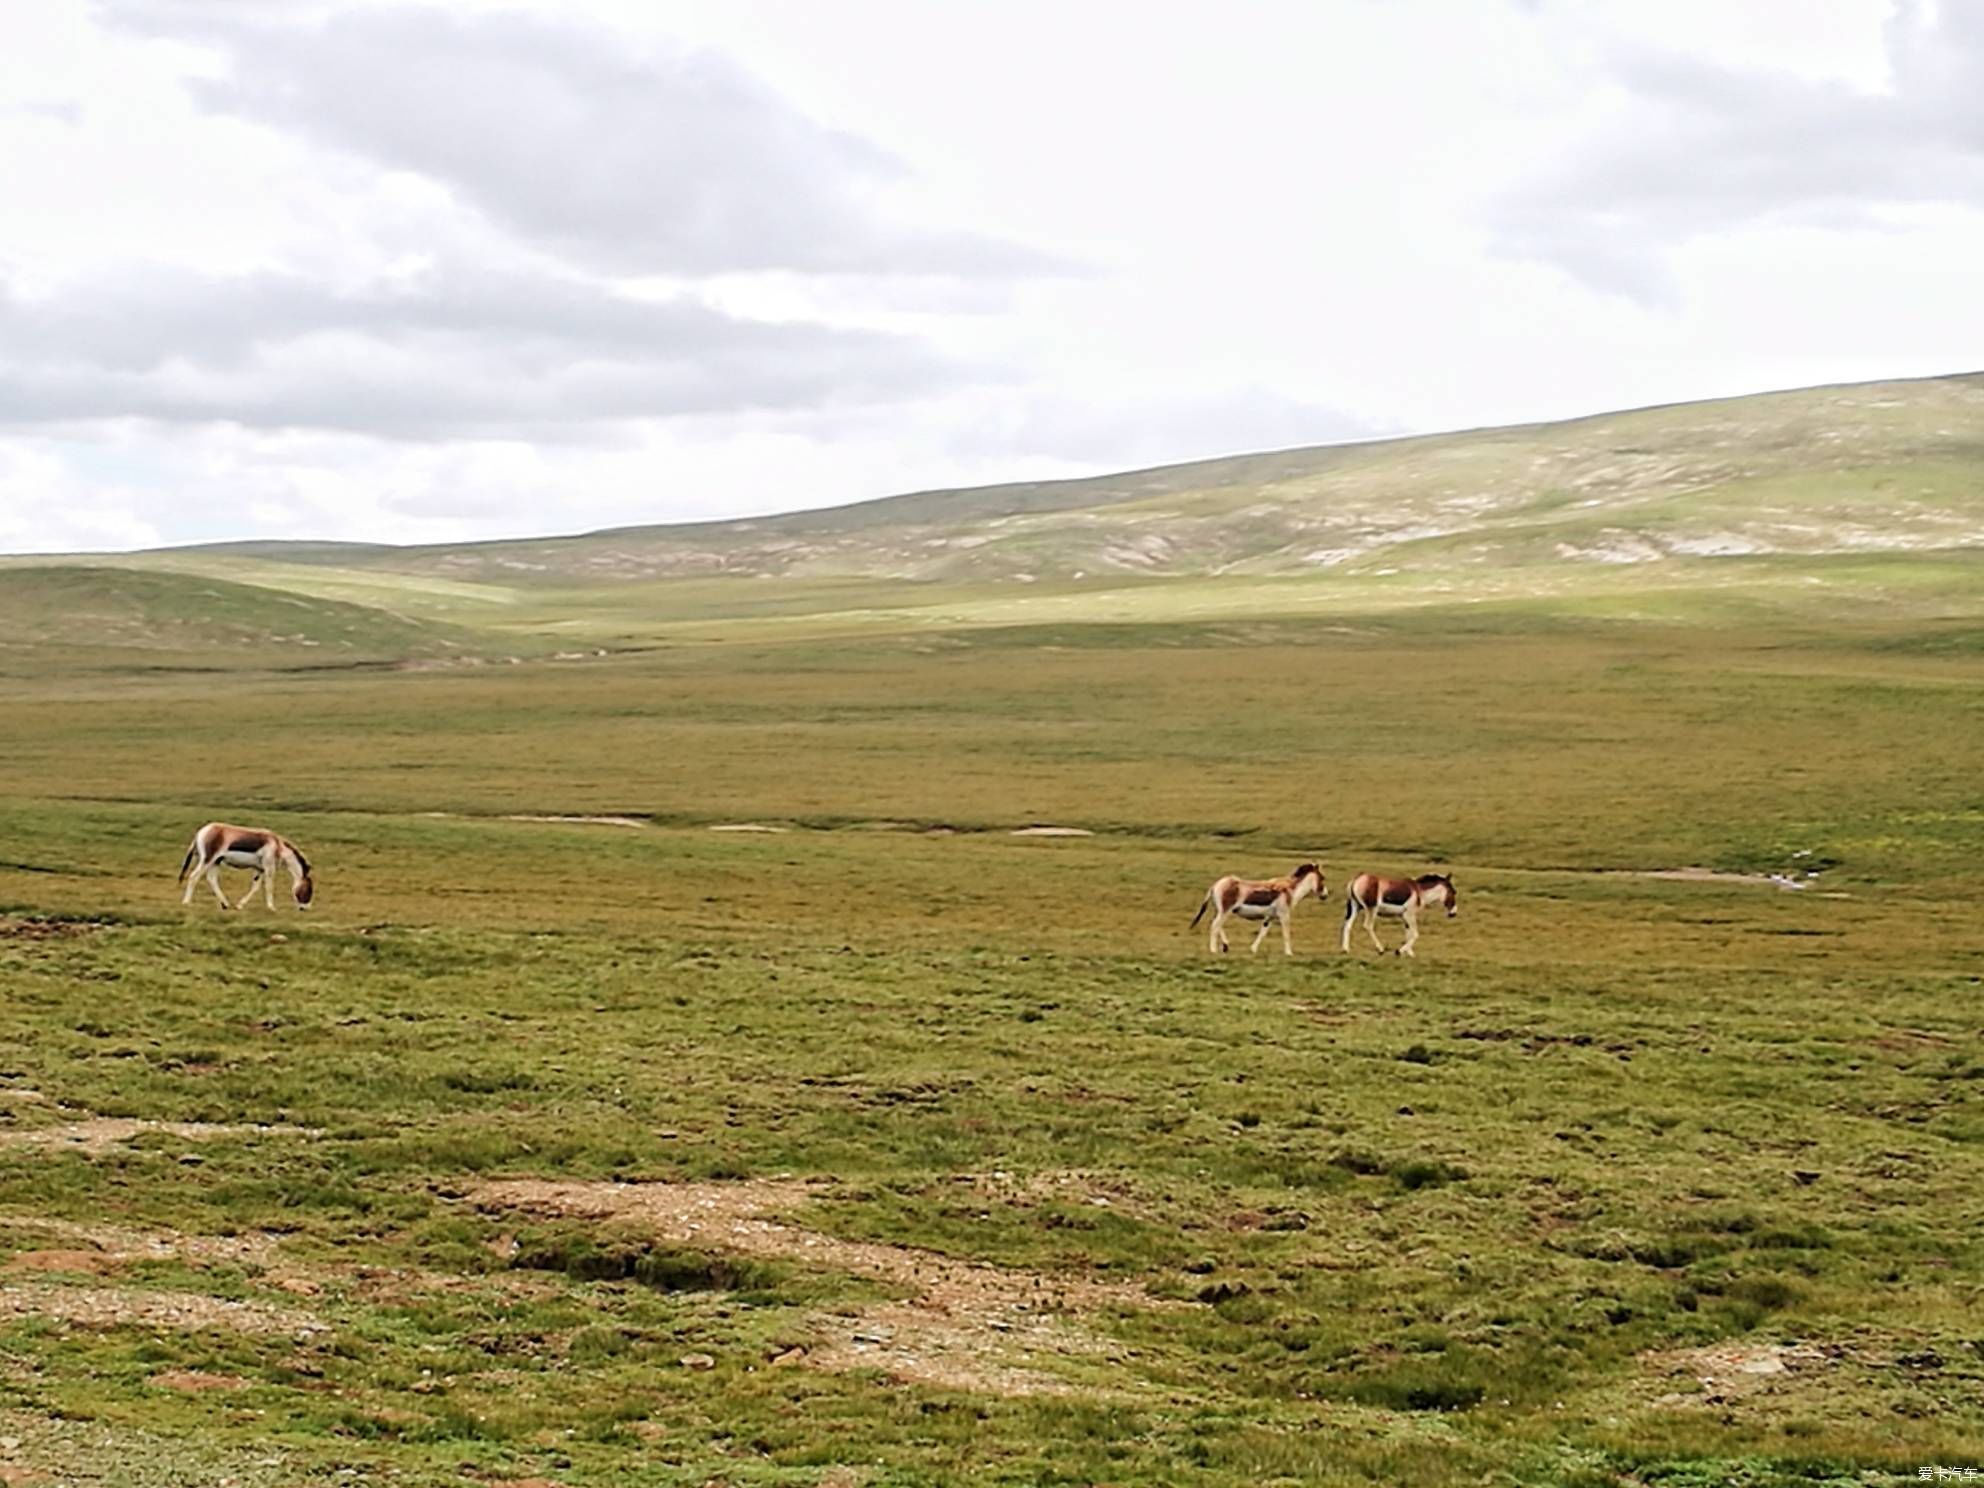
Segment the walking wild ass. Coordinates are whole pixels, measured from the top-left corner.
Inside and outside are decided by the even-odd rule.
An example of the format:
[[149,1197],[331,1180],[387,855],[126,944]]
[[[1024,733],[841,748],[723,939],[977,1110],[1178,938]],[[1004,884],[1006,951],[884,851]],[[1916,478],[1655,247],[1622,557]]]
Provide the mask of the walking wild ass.
[[1413,946],[1418,936],[1417,914],[1421,905],[1445,906],[1448,918],[1457,917],[1457,893],[1450,876],[1429,874],[1413,879],[1394,878],[1360,872],[1345,886],[1346,907],[1342,932],[1342,950],[1348,952],[1352,925],[1359,911],[1364,911],[1367,931],[1381,955],[1385,950],[1374,928],[1379,915],[1399,916],[1405,924],[1406,938],[1396,951],[1401,957],[1414,955]]
[[1271,928],[1278,922],[1283,933],[1285,954],[1293,956],[1289,922],[1295,903],[1312,894],[1320,899],[1327,895],[1325,876],[1317,864],[1305,861],[1287,877],[1257,882],[1227,875],[1211,884],[1191,924],[1194,929],[1209,907],[1214,910],[1209,939],[1210,949],[1217,954],[1231,949],[1222,925],[1229,915],[1262,922],[1249,952],[1256,952]]

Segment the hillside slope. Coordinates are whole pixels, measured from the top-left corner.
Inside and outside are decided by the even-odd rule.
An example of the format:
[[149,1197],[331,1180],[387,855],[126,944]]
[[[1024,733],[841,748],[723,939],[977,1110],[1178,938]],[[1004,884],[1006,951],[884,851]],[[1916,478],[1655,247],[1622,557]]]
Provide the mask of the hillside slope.
[[470,638],[457,628],[371,607],[208,576],[107,566],[38,563],[0,567],[0,664],[30,657],[42,668],[58,653],[85,665],[97,662],[168,666],[196,657],[204,664],[309,669],[462,654]]
[[238,544],[209,552],[508,585],[718,575],[969,580],[1094,578],[1109,575],[1275,574],[1652,562],[1665,557],[1920,551],[1984,544],[1984,374],[1801,390],[1608,414],[1571,421],[1232,457],[1090,479],[914,494],[832,509],[721,523],[628,528],[582,536],[419,548],[323,544]]

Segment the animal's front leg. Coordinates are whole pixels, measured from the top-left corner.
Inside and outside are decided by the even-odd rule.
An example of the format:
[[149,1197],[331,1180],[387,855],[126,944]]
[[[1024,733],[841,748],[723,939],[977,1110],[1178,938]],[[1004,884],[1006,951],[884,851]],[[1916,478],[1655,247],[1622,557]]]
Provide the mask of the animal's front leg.
[[1261,944],[1274,925],[1276,919],[1272,914],[1263,919],[1262,923],[1250,947],[1250,954],[1257,953]]
[[1290,922],[1292,918],[1292,904],[1289,911],[1283,914],[1280,918],[1281,928],[1284,940],[1284,951],[1286,956],[1292,957],[1292,938]]
[[1407,936],[1397,952],[1401,956],[1416,956],[1413,947],[1418,935],[1416,909],[1409,907],[1403,914]]
[[1386,950],[1376,932],[1377,909],[1373,907],[1366,911],[1365,922],[1369,937],[1380,954],[1384,954]]
[[215,896],[224,910],[234,908],[226,898],[220,886],[220,871],[219,864],[215,863],[206,870],[205,877]]
[[255,870],[246,889],[237,901],[235,908],[244,909],[250,903],[257,889],[263,884],[265,877],[260,870]]

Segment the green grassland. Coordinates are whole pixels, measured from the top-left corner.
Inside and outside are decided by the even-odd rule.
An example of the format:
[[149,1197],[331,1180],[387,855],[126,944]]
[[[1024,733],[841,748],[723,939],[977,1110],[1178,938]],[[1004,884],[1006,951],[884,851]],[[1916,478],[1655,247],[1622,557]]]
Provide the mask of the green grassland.
[[[1978,1002],[1984,971],[1969,891],[1984,831],[1974,768],[1982,702],[1974,653],[1899,648],[1881,627],[1831,636],[1513,615],[1473,633],[1367,616],[1237,638],[1184,624],[957,634],[685,645],[641,655],[424,672],[229,673],[216,726],[214,677],[143,671],[26,684],[0,761],[2,1046],[0,1134],[107,1116],[270,1126],[195,1138],[159,1129],[88,1152],[0,1144],[0,1241],[19,1257],[75,1249],[49,1221],[151,1236],[276,1236],[253,1264],[153,1256],[36,1286],[296,1307],[275,1280],[301,1273],[320,1333],[20,1317],[6,1324],[5,1425],[25,1463],[122,1482],[542,1479],[565,1483],[1891,1482],[1926,1463],[1974,1464],[1984,1431]],[[477,1209],[462,1197],[486,1177],[713,1181],[778,1176],[823,1180],[805,1227],[1053,1277],[1111,1277],[1172,1307],[1110,1306],[1087,1320],[1102,1349],[1028,1360],[1071,1392],[974,1390],[871,1371],[772,1366],[894,1287],[792,1258],[726,1272],[723,1255],[652,1243],[634,1226]],[[1210,958],[1184,922],[1218,870],[1280,871],[1306,853],[1330,869],[1453,867],[1463,914],[1428,926],[1415,963],[1335,951],[1335,900],[1298,917],[1296,956]],[[280,824],[318,861],[321,905],[308,916],[178,908],[170,876],[190,827],[215,813]],[[1599,869],[1794,869],[1825,865],[1815,890],[1659,880]],[[1775,1373],[1702,1383],[1713,1347]],[[1039,822],[1088,828],[1086,839],[1011,836]],[[633,813],[636,827],[515,820]]]
[[[1975,894],[1984,841],[1984,593],[1975,546],[1578,561],[1570,527],[1482,562],[1471,538],[1413,537],[1388,560],[1319,571],[915,578],[866,573],[620,579],[330,546],[21,562],[0,577],[0,1482],[298,1485],[1492,1484],[1595,1488],[1888,1484],[1984,1463],[1984,966]],[[194,826],[217,815],[289,832],[318,867],[313,911],[180,906],[172,875]],[[1188,920],[1216,873],[1282,873],[1307,856],[1326,865],[1331,897],[1296,913],[1295,954],[1211,956]],[[1336,949],[1341,883],[1356,869],[1454,872],[1461,915],[1427,922],[1415,961]],[[841,536],[958,508],[836,515]],[[1067,491],[1028,488],[1022,518],[1067,514]],[[1791,482],[1773,499],[1831,509],[1832,487]],[[1537,489],[1528,525],[1585,520]],[[1718,456],[1754,475],[1792,441]],[[1695,432],[1700,410],[1621,416]],[[1934,442],[1940,414],[1909,403],[1911,437]]]

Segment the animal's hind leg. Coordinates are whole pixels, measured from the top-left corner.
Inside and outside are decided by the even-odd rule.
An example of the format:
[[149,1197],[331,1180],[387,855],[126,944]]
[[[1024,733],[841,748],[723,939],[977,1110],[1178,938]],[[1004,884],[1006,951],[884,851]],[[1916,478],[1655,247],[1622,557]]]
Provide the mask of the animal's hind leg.
[[1368,935],[1380,954],[1384,954],[1386,950],[1376,932],[1375,926],[1378,918],[1378,908],[1374,905],[1365,911],[1365,923]]
[[1225,911],[1216,909],[1210,928],[1209,939],[1209,949],[1214,954],[1219,954],[1228,949],[1223,924],[1225,917]]
[[190,905],[197,886],[205,871],[205,865],[196,862],[186,876],[182,901],[182,905]]

